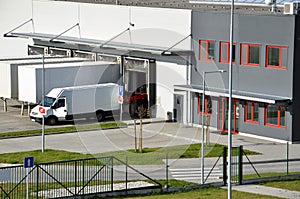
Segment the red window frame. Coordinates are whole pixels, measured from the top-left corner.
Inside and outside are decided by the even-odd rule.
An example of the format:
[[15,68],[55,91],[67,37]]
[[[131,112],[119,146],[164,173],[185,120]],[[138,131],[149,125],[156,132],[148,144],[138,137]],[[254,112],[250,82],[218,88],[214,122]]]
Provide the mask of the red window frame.
[[[219,46],[220,50],[218,51],[220,51],[220,55],[219,60],[220,63],[229,64],[230,58],[230,42],[221,41],[220,44],[220,48]],[[223,54],[222,45],[226,45],[227,47],[227,53],[226,51],[227,55],[226,60],[223,60]],[[235,45],[235,51],[236,49],[236,44],[234,41],[233,45]],[[235,61],[233,61],[232,64],[235,64]]]
[[[199,43],[199,59],[202,61],[214,62],[215,60],[215,53],[214,51],[214,56],[212,60],[209,56],[209,48],[210,42],[214,42],[214,46],[215,44],[215,40],[200,40]],[[202,54],[202,49],[205,49],[205,55]],[[203,44],[206,43],[206,48],[203,47]],[[215,52],[215,47],[214,50]]]
[[[251,44],[244,43],[240,44],[240,64],[246,66],[254,66],[259,67],[260,65],[260,63],[257,64],[253,63],[249,63],[249,60],[250,54],[249,50],[251,46],[255,46],[260,48],[262,46],[259,44]],[[243,62],[243,46],[244,46],[248,47],[246,49],[246,60],[247,61]],[[259,55],[259,60],[260,58],[260,53]]]
[[[210,115],[211,117],[212,113],[208,113],[208,109],[209,97],[211,96],[205,95],[205,100],[204,98],[205,104],[204,111],[204,115]],[[202,105],[202,95],[199,95],[198,98],[198,104],[197,102],[198,108],[198,114],[202,114],[201,103]]]
[[284,106],[277,106],[277,124],[274,124],[268,123],[268,106],[270,106],[268,103],[265,107],[265,125],[268,126],[279,128],[285,128],[286,125],[281,125],[281,120],[280,116],[281,118],[280,112],[282,108],[286,109],[285,108]]
[[[267,45],[266,48],[266,68],[274,68],[279,69],[286,70],[286,66],[284,66],[282,62],[283,62],[282,58],[283,54],[283,49],[286,49],[287,51],[288,47],[286,46],[277,46]],[[279,66],[269,65],[269,53],[268,53],[270,48],[278,48],[279,50]]]
[[[254,107],[255,109],[254,105],[257,104],[257,105],[260,103],[254,102],[247,101],[246,104],[244,111],[245,110],[244,116],[245,120],[245,122],[247,122],[255,124],[259,124],[259,121],[255,121],[254,119],[255,113]],[[248,105],[251,104],[251,117],[252,118],[248,119]]]

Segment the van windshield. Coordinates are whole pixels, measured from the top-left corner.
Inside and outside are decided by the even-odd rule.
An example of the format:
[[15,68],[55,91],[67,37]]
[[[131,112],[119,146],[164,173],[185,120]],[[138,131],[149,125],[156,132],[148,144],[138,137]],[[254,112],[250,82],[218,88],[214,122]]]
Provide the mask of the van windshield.
[[[45,96],[44,101],[44,107],[50,107],[52,104],[53,106],[53,104],[55,100],[55,98]],[[38,105],[43,105],[43,100],[42,102]]]

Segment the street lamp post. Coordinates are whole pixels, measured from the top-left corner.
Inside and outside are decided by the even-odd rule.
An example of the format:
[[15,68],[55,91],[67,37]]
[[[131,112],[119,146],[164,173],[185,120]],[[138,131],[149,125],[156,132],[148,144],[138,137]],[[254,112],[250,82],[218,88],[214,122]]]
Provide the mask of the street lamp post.
[[203,85],[202,103],[202,121],[202,133],[201,150],[201,184],[202,184],[206,183],[204,181],[204,119],[205,103],[205,76],[206,74],[219,73],[227,72],[223,70],[218,70],[216,71],[204,71],[202,75],[203,81],[202,85]]
[[232,107],[232,68],[233,48],[233,41],[234,21],[234,0],[231,0],[231,4],[230,21],[230,44],[229,71],[229,83],[228,87],[229,91],[228,110],[228,163],[227,167],[228,171],[228,189],[228,199],[231,199],[232,197],[232,190],[231,177],[232,179],[231,172],[231,167],[232,159],[231,161],[232,153]]
[[[45,73],[44,69],[45,71],[44,64],[44,54],[42,54],[42,105],[44,108],[44,104],[45,88]],[[45,118],[43,114],[42,116],[42,152],[44,152],[45,148]]]
[[[41,102],[43,107],[44,107],[44,103],[45,89],[45,57],[44,53],[40,53],[35,50],[32,51],[32,52],[37,55],[41,55],[42,57],[42,84],[41,82],[42,86],[42,102]],[[44,152],[45,150],[45,118],[43,114],[42,117],[42,142],[41,151]]]

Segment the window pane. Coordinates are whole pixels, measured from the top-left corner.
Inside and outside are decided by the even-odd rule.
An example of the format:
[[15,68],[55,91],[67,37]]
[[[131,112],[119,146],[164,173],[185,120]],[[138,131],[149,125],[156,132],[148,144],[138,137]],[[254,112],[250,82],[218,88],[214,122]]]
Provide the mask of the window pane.
[[242,50],[242,54],[241,57],[242,55],[241,59],[241,63],[243,64],[247,63],[247,45],[243,45],[243,43],[241,46]]
[[285,108],[284,107],[280,107],[280,126],[285,126]]
[[229,45],[226,43],[221,43],[221,62],[228,62],[228,52],[229,48],[228,50]]
[[257,103],[252,104],[254,105],[254,114],[253,112],[254,116],[253,121],[254,121],[258,122],[259,120],[259,104]]
[[287,48],[283,48],[281,49],[282,53],[281,51],[282,55],[281,54],[282,59],[280,64],[282,65],[280,66],[286,67],[287,65],[287,55],[288,57],[287,52]]
[[207,42],[205,41],[201,41],[200,52],[200,57],[201,55],[200,59],[206,59],[207,57],[206,51],[207,47]]
[[208,59],[214,60],[214,54],[215,46],[215,42],[211,41],[210,40],[208,47],[208,55],[209,55]]
[[252,64],[259,64],[259,46],[249,46],[249,63]]
[[206,108],[205,112],[211,114],[212,112],[212,104],[211,97],[210,96],[206,96],[205,102],[206,100],[206,105],[205,110]]
[[246,120],[251,120],[251,115],[252,107],[252,103],[247,103],[247,111]]
[[267,119],[267,123],[270,124],[278,125],[278,110],[277,106],[269,105],[267,108],[267,114],[268,118]]
[[268,48],[268,65],[276,66],[280,66],[279,60],[279,56],[280,50],[279,48]]
[[198,112],[201,113],[202,113],[202,107],[203,109],[202,104],[202,94],[199,94],[198,101],[199,102],[198,105]]
[[236,46],[237,45],[233,44],[232,57],[232,62],[235,62],[236,53],[235,55],[236,50]]

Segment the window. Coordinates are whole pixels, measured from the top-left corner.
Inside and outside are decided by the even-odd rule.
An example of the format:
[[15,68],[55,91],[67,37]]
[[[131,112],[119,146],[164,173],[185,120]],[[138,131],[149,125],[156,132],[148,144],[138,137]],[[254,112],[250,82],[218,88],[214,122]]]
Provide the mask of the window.
[[260,52],[260,45],[258,44],[241,44],[241,59],[240,61],[241,65],[250,66],[259,66]]
[[215,58],[215,41],[211,40],[200,40],[200,50],[199,48],[200,54],[200,60],[213,62]]
[[269,126],[273,126],[279,128],[284,128],[285,126],[285,107],[281,106],[271,105],[266,105],[265,112],[265,125]]
[[[205,100],[203,101],[205,101],[204,114],[209,115],[212,113],[212,106],[211,97],[209,96],[205,96]],[[198,114],[202,114],[202,94],[199,94],[198,99]]]
[[267,68],[271,68],[286,69],[287,61],[287,47],[285,46],[267,46],[266,49],[266,66]]
[[259,122],[259,104],[255,102],[246,102],[245,111],[245,122],[249,122],[251,123],[258,124]]
[[[230,42],[220,42],[220,63],[223,63],[228,64],[230,60]],[[232,59],[232,63],[235,63],[236,51],[236,45],[234,42],[233,44]]]

